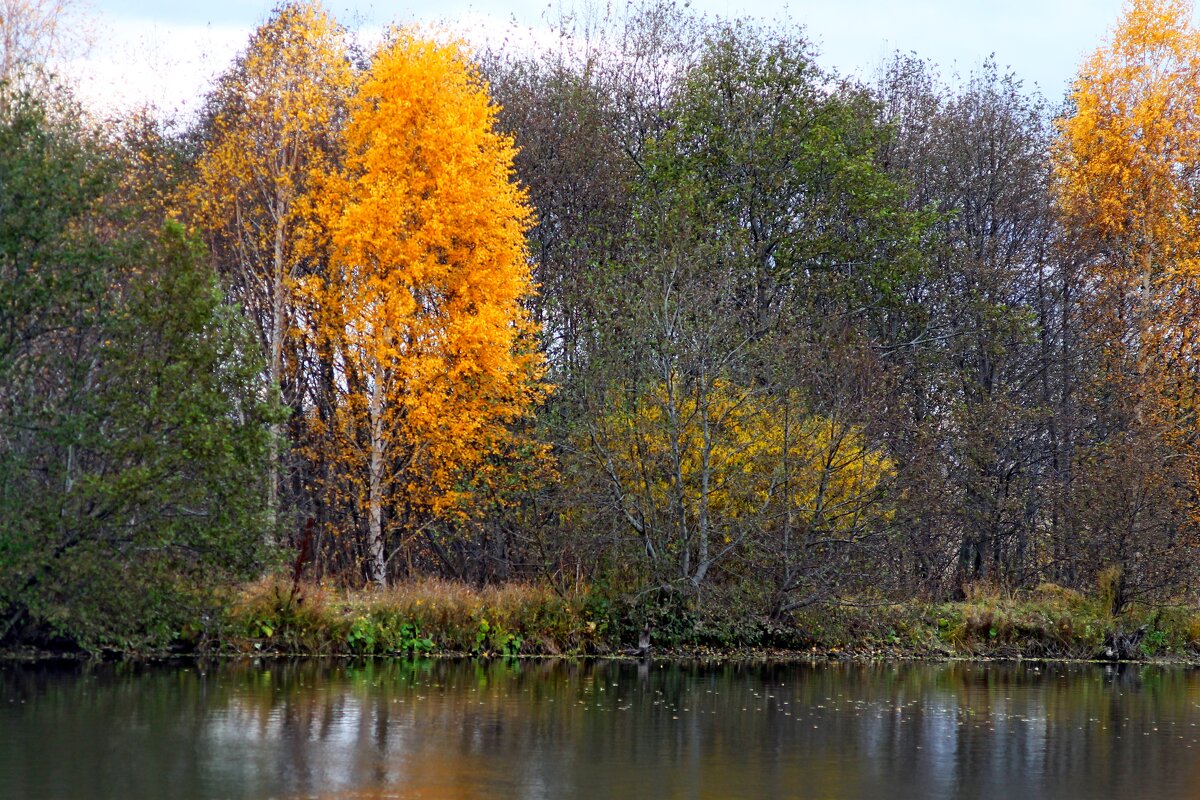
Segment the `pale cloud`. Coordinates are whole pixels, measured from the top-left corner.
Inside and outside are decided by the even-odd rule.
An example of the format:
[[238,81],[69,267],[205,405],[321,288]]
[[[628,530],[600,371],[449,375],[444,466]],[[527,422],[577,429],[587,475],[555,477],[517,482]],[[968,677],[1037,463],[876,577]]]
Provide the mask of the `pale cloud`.
[[244,46],[252,30],[250,26],[185,23],[167,23],[133,19],[105,20],[89,55],[66,62],[62,68],[64,75],[76,84],[81,100],[101,115],[116,114],[140,106],[153,106],[165,112],[176,112],[186,116],[193,113],[214,76],[223,71]]
[[[811,38],[820,46],[822,64],[866,79],[893,51],[912,52],[939,65],[946,76],[967,73],[994,53],[1001,67],[1009,67],[1029,84],[1035,83],[1052,99],[1062,94],[1084,57],[1102,42],[1121,12],[1122,0],[1010,0],[1006,2],[927,0],[896,2],[889,0],[848,0],[826,3],[804,1],[790,4],[790,18],[807,26]],[[755,4],[746,7],[753,15]]]
[[[1009,66],[1028,84],[1036,83],[1051,100],[1062,96],[1082,59],[1103,40],[1120,13],[1123,0],[907,0],[792,0],[786,7],[767,0],[692,0],[691,7],[710,16],[743,16],[803,25],[820,52],[819,62],[827,68],[868,81],[893,51],[914,52],[940,66],[945,77],[968,73],[994,52],[1000,66]],[[94,0],[96,12],[122,15],[101,19],[101,30],[90,56],[68,63],[66,72],[79,80],[83,98],[98,108],[109,112],[149,103],[166,110],[192,111],[214,75],[219,74],[245,45],[253,28],[267,17],[272,2],[217,2],[208,18],[221,21],[204,25],[204,6],[166,3],[145,5],[109,0]],[[624,7],[615,0],[538,1],[450,0],[440,5],[397,3],[382,10],[370,0],[337,0],[326,5],[368,49],[378,42],[385,26],[395,23],[441,24],[475,43],[529,50],[556,44],[545,17],[558,17],[565,9]]]
[[[61,67],[63,75],[77,87],[80,99],[99,116],[119,115],[134,108],[151,107],[186,118],[195,112],[215,77],[221,74],[245,47],[255,25],[205,24],[190,22],[169,23],[129,18],[106,20],[89,54],[67,61]],[[450,36],[460,37],[477,46],[500,46],[533,52],[555,40],[547,26],[520,23],[483,12],[466,12],[447,22],[429,17],[419,22],[431,30],[440,29]],[[385,26],[363,22],[353,27],[350,35],[369,52],[382,39]]]

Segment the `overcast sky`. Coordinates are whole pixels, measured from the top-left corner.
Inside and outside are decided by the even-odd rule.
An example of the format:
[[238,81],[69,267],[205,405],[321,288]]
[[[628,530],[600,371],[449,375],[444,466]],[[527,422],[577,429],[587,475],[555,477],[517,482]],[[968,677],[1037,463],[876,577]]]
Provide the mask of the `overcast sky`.
[[[1037,85],[1052,101],[1062,97],[1081,59],[1101,42],[1114,25],[1122,7],[1122,0],[794,0],[787,5],[756,0],[692,0],[691,6],[710,16],[742,15],[801,23],[818,47],[822,66],[868,79],[891,51],[911,51],[940,65],[944,74],[968,72],[993,52],[1001,66],[1008,65],[1029,85]],[[81,80],[85,96],[98,104],[115,108],[145,102],[186,112],[212,76],[223,69],[274,5],[273,0],[175,0],[91,0],[96,40],[89,57],[68,66]],[[330,0],[325,5],[346,26],[370,32],[392,22],[465,20],[472,30],[501,30],[515,23],[520,31],[536,31],[543,26],[543,15],[559,5],[559,0],[443,0],[437,3]]]

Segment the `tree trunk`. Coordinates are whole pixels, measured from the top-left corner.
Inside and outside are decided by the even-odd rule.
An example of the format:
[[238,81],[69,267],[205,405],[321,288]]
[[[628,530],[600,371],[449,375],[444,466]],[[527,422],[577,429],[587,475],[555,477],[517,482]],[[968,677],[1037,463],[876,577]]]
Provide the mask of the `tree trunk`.
[[698,554],[695,574],[691,576],[693,586],[698,588],[705,578],[710,565],[709,556],[710,522],[709,509],[711,473],[711,456],[713,448],[713,432],[710,425],[709,414],[709,380],[706,373],[701,378],[699,403],[702,425],[701,480],[701,487],[698,514]]
[[383,427],[383,367],[376,364],[369,405],[370,437],[368,536],[369,563],[368,569],[371,580],[380,588],[387,586],[384,534],[382,522],[384,452]]
[[[282,353],[284,330],[284,282],[283,257],[284,231],[282,223],[276,222],[273,257],[272,306],[269,373],[269,391],[273,393],[275,402],[281,402]],[[271,424],[268,451],[267,528],[265,534],[267,546],[273,545],[278,515],[278,492],[280,452],[279,445],[282,432],[280,422],[275,422]]]

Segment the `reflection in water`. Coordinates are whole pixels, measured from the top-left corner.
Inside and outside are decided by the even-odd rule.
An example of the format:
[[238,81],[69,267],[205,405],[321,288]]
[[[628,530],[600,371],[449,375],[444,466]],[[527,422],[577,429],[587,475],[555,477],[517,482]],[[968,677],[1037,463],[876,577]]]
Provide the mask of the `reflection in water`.
[[1187,670],[1054,665],[682,665],[603,662],[422,660],[254,662],[160,666],[0,666],[0,796],[20,798],[486,798],[980,797],[1186,797],[1200,785],[1200,676]]

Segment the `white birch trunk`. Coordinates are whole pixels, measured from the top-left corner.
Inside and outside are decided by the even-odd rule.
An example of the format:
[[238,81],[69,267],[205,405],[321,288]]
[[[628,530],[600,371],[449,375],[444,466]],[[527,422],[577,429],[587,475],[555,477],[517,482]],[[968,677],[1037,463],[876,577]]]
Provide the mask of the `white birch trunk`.
[[384,453],[383,420],[383,367],[376,363],[369,406],[370,428],[369,506],[368,521],[369,569],[373,583],[382,588],[387,586],[384,534],[382,523]]

